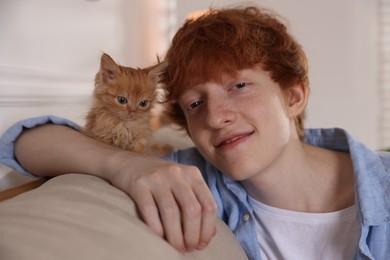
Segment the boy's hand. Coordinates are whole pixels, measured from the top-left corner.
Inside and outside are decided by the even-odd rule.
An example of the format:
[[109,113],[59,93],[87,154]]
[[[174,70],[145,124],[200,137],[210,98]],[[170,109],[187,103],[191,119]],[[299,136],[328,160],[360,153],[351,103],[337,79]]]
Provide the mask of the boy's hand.
[[[217,206],[211,193],[200,172],[197,167],[171,163],[154,158],[142,157],[137,160],[136,165],[131,165],[125,159],[121,164],[119,172],[112,173],[110,178],[113,185],[127,192],[136,203],[146,224],[159,235],[164,238],[174,247],[182,253],[196,249],[203,249],[210,241],[216,232],[215,223],[217,216]],[[125,169],[131,169],[131,174]]]

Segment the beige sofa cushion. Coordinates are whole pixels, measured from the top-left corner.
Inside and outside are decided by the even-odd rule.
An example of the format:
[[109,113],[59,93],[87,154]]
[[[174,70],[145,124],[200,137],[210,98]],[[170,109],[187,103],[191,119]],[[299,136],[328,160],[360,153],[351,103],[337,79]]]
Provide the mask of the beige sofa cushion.
[[45,183],[41,187],[0,203],[0,259],[15,260],[27,259],[31,260],[76,259],[90,260],[109,259],[203,259],[247,259],[241,247],[227,226],[220,220],[217,226],[217,234],[206,249],[182,255],[175,250],[164,240],[156,235],[139,219],[134,203],[126,194],[99,178],[91,176],[78,174],[68,174],[51,179]]

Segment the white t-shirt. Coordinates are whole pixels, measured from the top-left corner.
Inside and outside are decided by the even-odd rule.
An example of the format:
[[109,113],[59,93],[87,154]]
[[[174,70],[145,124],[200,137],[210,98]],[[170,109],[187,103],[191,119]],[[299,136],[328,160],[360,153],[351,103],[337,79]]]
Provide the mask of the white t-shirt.
[[355,205],[339,211],[327,213],[311,213],[291,211],[272,207],[259,202],[250,197],[250,200],[254,209],[257,233],[262,259],[314,260],[339,260],[353,259],[357,247],[360,234],[360,227],[357,219]]

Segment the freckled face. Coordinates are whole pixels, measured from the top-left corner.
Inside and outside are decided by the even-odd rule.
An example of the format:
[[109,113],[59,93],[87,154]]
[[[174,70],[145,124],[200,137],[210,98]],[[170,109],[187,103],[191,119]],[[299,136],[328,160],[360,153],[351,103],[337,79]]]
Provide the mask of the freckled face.
[[197,85],[184,91],[179,99],[179,104],[185,113],[191,138],[203,156],[224,173],[236,180],[245,180],[253,177],[277,163],[278,159],[289,142],[291,135],[296,130],[291,128],[293,119],[288,116],[288,105],[280,86],[271,79],[269,73],[259,68],[242,70],[237,78],[224,76],[221,84],[210,82]]

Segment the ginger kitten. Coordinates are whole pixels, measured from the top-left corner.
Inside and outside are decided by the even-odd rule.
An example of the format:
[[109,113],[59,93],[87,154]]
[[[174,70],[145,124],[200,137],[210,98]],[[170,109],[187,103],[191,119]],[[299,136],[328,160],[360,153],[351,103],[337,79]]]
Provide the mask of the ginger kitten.
[[150,123],[152,116],[151,110],[157,100],[157,72],[153,71],[157,66],[153,66],[145,69],[126,67],[119,65],[108,55],[104,53],[101,57],[100,68],[95,78],[95,88],[93,94],[93,104],[86,118],[86,124],[83,130],[85,134],[91,137],[127,150],[142,153],[156,154],[166,153],[173,149],[168,145],[161,147],[151,144],[152,130]]

